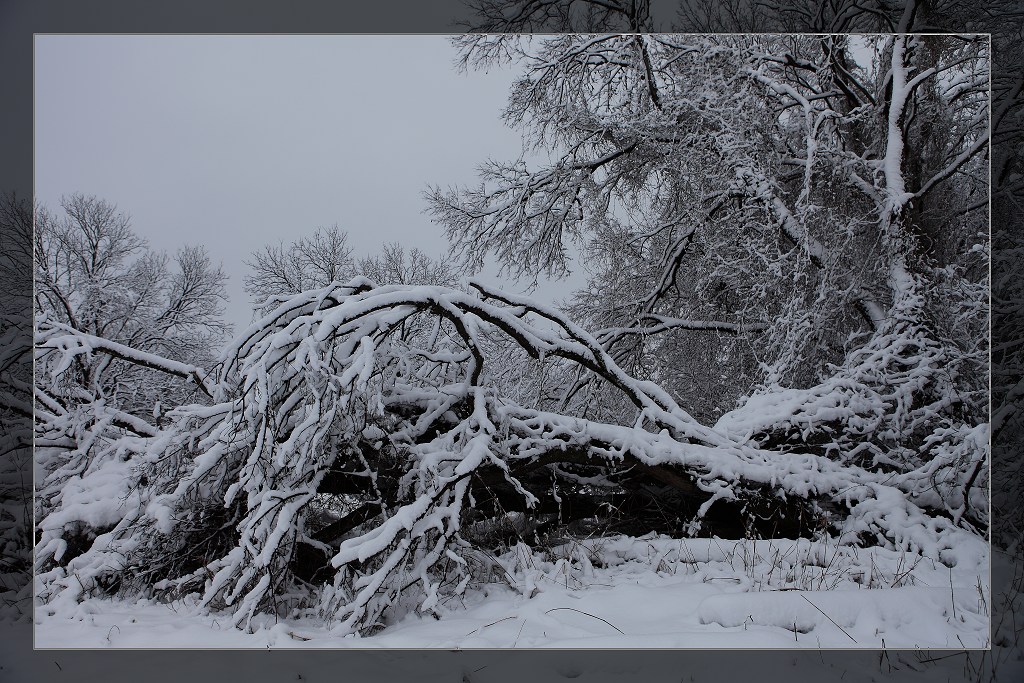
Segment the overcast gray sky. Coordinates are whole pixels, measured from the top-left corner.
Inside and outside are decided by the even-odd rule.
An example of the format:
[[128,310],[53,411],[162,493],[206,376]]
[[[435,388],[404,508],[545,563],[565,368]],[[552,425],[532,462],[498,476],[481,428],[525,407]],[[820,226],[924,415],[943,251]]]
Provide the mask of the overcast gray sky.
[[[262,245],[296,237],[335,222],[348,231],[358,255],[373,253],[384,243],[397,240],[438,257],[448,248],[439,229],[424,215],[422,193],[427,185],[474,184],[476,166],[487,158],[518,158],[522,148],[519,135],[499,119],[514,72],[458,73],[452,64],[456,53],[446,36],[36,36],[35,53],[35,178],[37,199],[55,209],[62,193],[96,194],[132,216],[134,228],[156,248],[172,252],[184,244],[203,244],[231,276],[227,317],[239,327],[250,321],[249,301],[242,289],[243,259]],[[537,292],[544,300],[568,292],[564,284]]]

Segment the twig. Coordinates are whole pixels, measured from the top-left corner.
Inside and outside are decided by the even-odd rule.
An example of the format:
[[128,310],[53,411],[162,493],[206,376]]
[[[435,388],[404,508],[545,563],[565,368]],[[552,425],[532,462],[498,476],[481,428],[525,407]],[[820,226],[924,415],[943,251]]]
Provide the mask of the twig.
[[950,584],[951,596],[951,603],[953,612],[953,616],[954,620],[957,618],[955,602],[955,598],[953,582],[952,571],[952,567],[949,567]]
[[516,645],[520,636],[521,636],[522,631],[525,626],[526,621],[524,620],[517,634],[516,638],[513,643],[512,647],[514,648]]
[[969,655],[969,653],[965,651],[960,651],[945,655],[919,660],[919,663],[931,663],[943,660],[949,658],[959,656]]
[[805,595],[801,593],[801,597],[806,601],[813,607],[825,616],[831,622],[852,640],[856,643],[859,642],[844,629],[827,614],[816,605],[808,599]]
[[511,615],[495,621],[485,625],[477,628],[473,631],[465,635],[464,637],[468,637],[478,633],[483,629],[504,621],[517,618],[515,615]]
[[558,608],[553,608],[546,611],[545,614],[555,611],[560,610],[568,610],[580,613],[591,617],[599,620],[607,624],[613,628],[621,634],[625,635],[625,633],[615,626],[606,620],[602,618],[586,612],[572,608],[566,607],[556,607]]

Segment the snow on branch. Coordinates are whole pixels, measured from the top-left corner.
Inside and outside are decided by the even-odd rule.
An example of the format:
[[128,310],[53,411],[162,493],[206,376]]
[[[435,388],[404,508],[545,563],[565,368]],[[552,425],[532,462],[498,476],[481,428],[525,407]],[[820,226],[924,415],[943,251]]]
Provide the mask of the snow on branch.
[[642,320],[652,320],[655,324],[644,327],[638,326],[607,328],[598,331],[595,336],[606,345],[611,341],[624,335],[653,335],[675,329],[679,329],[695,331],[709,331],[734,335],[740,335],[750,332],[759,332],[764,330],[768,327],[763,323],[754,322],[749,324],[720,321],[708,321],[683,319],[650,313],[638,318],[638,322]]
[[36,339],[36,348],[45,353],[49,351],[59,352],[61,356],[60,360],[50,372],[55,377],[68,369],[77,356],[95,353],[102,353],[146,368],[163,372],[190,380],[208,397],[213,397],[213,389],[208,383],[208,373],[200,367],[164,358],[156,354],[142,351],[104,338],[84,333],[59,323],[42,319],[37,322]]

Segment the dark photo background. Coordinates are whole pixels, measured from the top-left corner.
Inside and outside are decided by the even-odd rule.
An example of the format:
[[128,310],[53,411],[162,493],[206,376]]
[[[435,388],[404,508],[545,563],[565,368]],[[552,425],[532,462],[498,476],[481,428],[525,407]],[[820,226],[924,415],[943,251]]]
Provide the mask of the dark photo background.
[[0,191],[6,196],[0,216],[0,279],[3,283],[0,371],[3,381],[0,484],[5,511],[0,520],[4,628],[0,648],[0,680],[166,680],[264,677],[273,680],[393,679],[485,681],[518,680],[527,675],[545,679],[613,680],[624,676],[641,680],[719,680],[755,676],[762,680],[874,680],[883,676],[911,680],[1018,680],[1022,672],[1020,632],[1005,607],[994,606],[995,647],[991,653],[681,653],[335,652],[310,655],[295,653],[169,653],[31,652],[31,622],[18,612],[30,612],[29,557],[31,426],[28,418],[31,347],[30,293],[31,211],[23,202],[32,196],[32,33],[46,33],[427,32],[446,33],[464,28],[497,32],[622,31],[626,30],[867,32],[890,31],[992,32],[994,49],[992,187],[993,274],[993,488],[995,553],[1014,558],[999,565],[993,581],[993,601],[998,604],[1004,595],[1020,609],[1022,511],[1019,404],[1023,329],[1019,329],[1021,217],[1021,104],[1024,99],[1019,46],[1024,10],[1020,2],[916,2],[892,1],[722,2],[602,2],[434,3],[400,8],[398,2],[345,6],[330,2],[296,2],[287,9],[242,2],[186,2],[154,7],[146,15],[132,2],[30,2],[5,0],[0,3],[0,50],[7,105],[0,109]]

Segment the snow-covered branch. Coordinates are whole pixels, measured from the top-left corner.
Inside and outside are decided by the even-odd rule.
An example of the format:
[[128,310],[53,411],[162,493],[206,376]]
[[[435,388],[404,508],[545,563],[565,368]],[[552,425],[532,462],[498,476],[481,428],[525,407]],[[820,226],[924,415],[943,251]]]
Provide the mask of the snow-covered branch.
[[209,373],[199,367],[168,359],[99,337],[80,332],[68,326],[44,320],[37,321],[36,348],[45,352],[51,350],[60,354],[61,358],[51,371],[52,375],[56,376],[67,370],[77,356],[95,353],[102,353],[148,369],[155,370],[190,380],[208,397],[214,396],[212,389],[208,382]]

